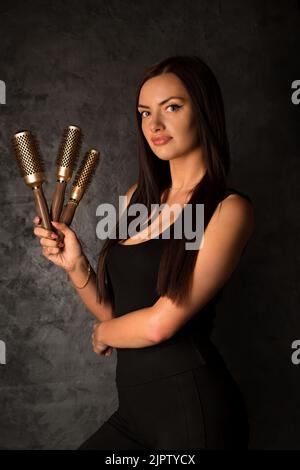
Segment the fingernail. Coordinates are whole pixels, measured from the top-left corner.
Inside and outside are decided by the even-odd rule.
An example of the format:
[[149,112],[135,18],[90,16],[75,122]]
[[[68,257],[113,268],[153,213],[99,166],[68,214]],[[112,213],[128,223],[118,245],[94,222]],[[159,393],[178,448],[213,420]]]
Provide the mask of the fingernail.
[[53,233],[51,233],[51,238],[56,238],[59,236],[57,234]]

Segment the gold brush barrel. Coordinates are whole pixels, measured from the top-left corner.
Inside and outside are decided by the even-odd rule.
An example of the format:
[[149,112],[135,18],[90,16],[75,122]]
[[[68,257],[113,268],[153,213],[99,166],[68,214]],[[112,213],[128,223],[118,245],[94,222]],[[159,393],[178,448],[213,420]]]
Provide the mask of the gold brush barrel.
[[82,141],[82,134],[81,130],[78,126],[70,125],[64,131],[60,145],[56,161],[56,183],[55,190],[53,195],[50,213],[51,215],[51,220],[58,221],[63,207],[66,188],[68,182],[71,178],[78,158]]
[[42,189],[42,185],[45,180],[44,173],[44,168],[38,145],[36,140],[30,131],[22,131],[15,134],[12,139],[12,143],[14,148],[16,159],[22,176],[25,182],[33,191],[37,212],[41,218],[43,227],[49,230],[54,230],[51,225],[47,203]]
[[77,207],[79,203],[86,191],[91,181],[100,160],[100,152],[94,149],[90,149],[86,154],[76,175],[73,183],[68,202],[65,206],[60,218],[60,222],[70,225],[72,221]]

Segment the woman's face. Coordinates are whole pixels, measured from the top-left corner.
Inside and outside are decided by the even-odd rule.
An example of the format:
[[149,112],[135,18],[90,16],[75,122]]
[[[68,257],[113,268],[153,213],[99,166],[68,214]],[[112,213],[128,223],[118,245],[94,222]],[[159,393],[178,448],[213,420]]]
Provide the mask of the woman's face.
[[[187,155],[197,147],[199,147],[198,131],[193,113],[191,99],[180,79],[174,73],[167,73],[150,79],[145,82],[140,91],[138,106],[138,110],[141,115],[141,124],[143,133],[151,149],[157,157],[163,160],[170,160]],[[162,145],[152,140],[160,137],[171,137],[168,141]]]

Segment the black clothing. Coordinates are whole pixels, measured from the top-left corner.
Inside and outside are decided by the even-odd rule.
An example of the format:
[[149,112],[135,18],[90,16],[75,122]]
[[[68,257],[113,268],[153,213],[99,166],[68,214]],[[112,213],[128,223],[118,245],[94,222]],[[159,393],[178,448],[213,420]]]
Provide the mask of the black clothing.
[[[248,422],[244,402],[237,386],[218,351],[210,339],[216,312],[216,304],[220,297],[221,290],[217,295],[175,334],[168,340],[149,347],[139,348],[117,348],[117,359],[116,380],[119,396],[119,407],[94,435],[83,444],[79,449],[228,449],[247,448],[248,438]],[[107,254],[107,273],[114,295],[115,307],[114,316],[120,316],[133,311],[153,305],[159,297],[156,291],[156,283],[162,249],[167,240],[159,237],[141,243],[124,245],[117,242]],[[225,196],[238,191],[227,189]]]

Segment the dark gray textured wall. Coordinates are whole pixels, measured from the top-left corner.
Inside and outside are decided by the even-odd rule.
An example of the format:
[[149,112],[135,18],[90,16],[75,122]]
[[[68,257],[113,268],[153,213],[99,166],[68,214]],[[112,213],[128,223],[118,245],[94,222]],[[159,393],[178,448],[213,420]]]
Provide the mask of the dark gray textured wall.
[[226,288],[219,310],[213,337],[245,395],[251,425],[250,448],[278,449],[299,448],[300,424],[300,367],[291,362],[291,342],[300,338],[299,305],[299,246],[297,242],[299,227],[299,148],[298,144],[300,107],[291,103],[291,82],[300,78],[299,57],[299,2],[239,1],[108,1],[31,1],[0,2],[1,21],[0,40],[0,79],[6,82],[6,105],[0,105],[1,277],[0,340],[5,341],[7,349],[6,364],[0,365],[0,449],[73,449],[99,427],[117,408],[118,400],[115,384],[116,353],[110,358],[100,358],[91,351],[90,336],[93,319],[66,280],[65,275],[42,256],[39,244],[32,232],[35,212],[31,194],[19,175],[10,146],[10,138],[18,129],[27,128],[36,133],[45,159],[48,179],[44,187],[47,198],[51,198],[54,180],[53,169],[58,144],[63,128],[70,123],[81,125],[85,135],[83,151],[93,146],[101,150],[102,159],[95,178],[78,211],[73,226],[82,241],[86,253],[95,266],[101,243],[95,233],[97,204],[116,201],[137,178],[136,142],[133,116],[136,85],[144,67],[173,54],[198,54],[212,67],[223,90],[232,155],[231,182],[252,197],[256,211],[256,230],[245,256]]

